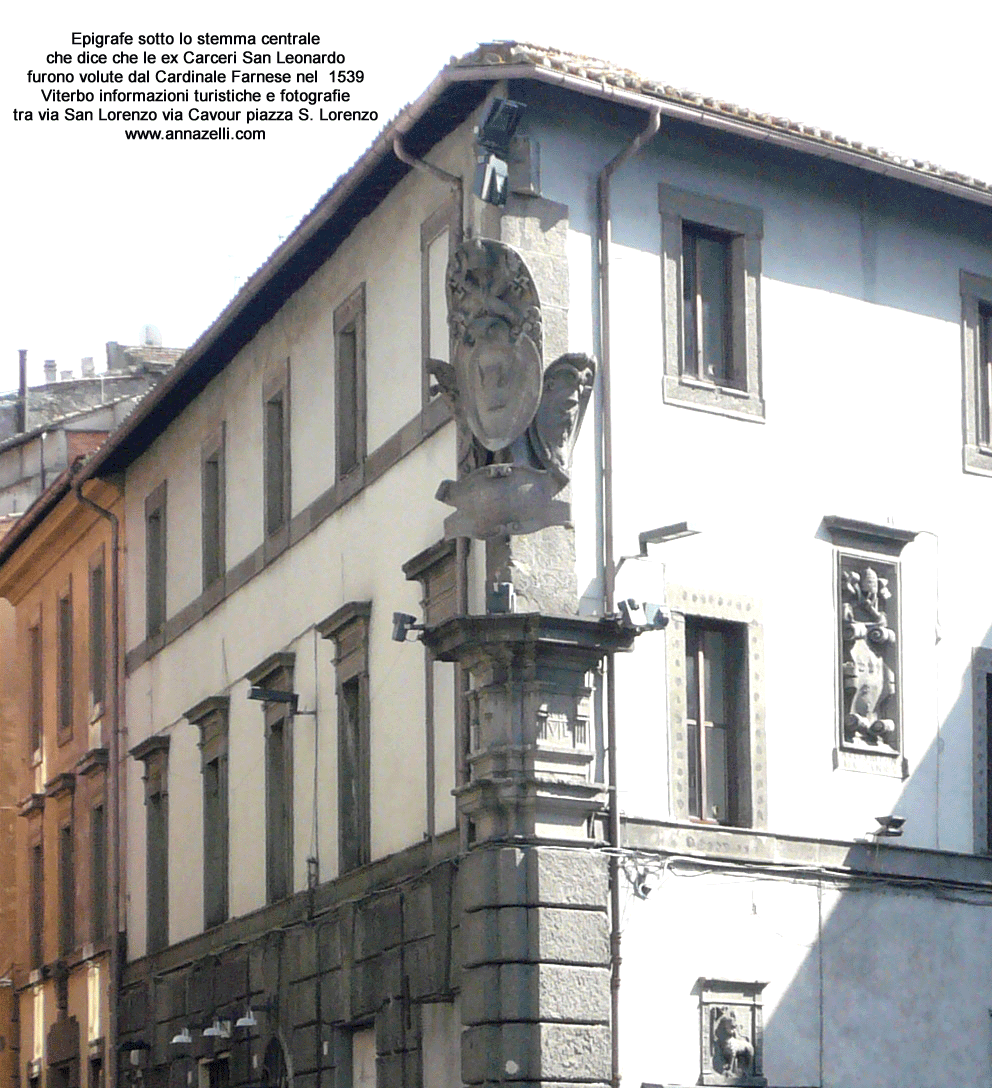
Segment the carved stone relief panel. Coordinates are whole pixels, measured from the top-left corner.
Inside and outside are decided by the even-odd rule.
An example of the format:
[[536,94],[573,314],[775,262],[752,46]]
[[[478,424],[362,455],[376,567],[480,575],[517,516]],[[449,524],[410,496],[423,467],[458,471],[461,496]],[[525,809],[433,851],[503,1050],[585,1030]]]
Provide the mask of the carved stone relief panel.
[[841,706],[840,721],[840,745],[842,750],[868,753],[898,759],[901,752],[899,599],[898,565],[875,558],[839,552],[838,557],[838,610]]
[[723,1085],[766,1086],[767,1081],[762,1072],[763,1036],[762,991],[767,983],[755,982],[735,982],[702,978],[700,982],[700,1001],[701,1085]]

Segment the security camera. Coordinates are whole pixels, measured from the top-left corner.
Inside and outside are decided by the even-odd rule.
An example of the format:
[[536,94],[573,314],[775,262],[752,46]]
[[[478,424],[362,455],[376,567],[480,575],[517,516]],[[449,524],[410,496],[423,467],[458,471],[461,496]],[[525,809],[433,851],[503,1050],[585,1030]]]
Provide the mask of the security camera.
[[392,619],[393,623],[392,636],[393,641],[402,642],[407,641],[407,635],[412,630],[422,630],[424,626],[417,623],[415,615],[399,612],[394,612]]

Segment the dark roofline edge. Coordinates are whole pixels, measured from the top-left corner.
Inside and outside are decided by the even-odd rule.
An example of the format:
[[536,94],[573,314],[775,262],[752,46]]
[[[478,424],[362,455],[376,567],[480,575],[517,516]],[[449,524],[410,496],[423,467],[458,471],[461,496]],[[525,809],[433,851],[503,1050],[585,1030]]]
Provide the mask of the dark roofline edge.
[[868,152],[826,145],[814,137],[774,130],[758,123],[722,115],[533,64],[447,65],[415,101],[403,109],[347,172],[255,273],[167,375],[130,415],[86,464],[80,482],[99,476],[101,468],[150,416],[204,355],[220,340],[235,318],[246,311],[263,288],[270,283],[289,258],[299,253],[331,216],[340,209],[374,167],[393,152],[393,139],[404,136],[424,115],[446,89],[458,83],[529,79],[645,111],[660,109],[662,115],[848,165],[992,209],[992,193],[927,172],[878,159]]

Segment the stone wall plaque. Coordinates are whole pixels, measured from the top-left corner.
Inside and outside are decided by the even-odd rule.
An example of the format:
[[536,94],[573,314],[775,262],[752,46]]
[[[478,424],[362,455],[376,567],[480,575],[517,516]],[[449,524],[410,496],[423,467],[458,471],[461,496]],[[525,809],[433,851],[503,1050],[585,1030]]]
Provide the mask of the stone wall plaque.
[[763,1038],[762,992],[767,983],[757,982],[735,982],[702,978],[700,986],[701,1085],[734,1085],[763,1087],[768,1083],[762,1072]]

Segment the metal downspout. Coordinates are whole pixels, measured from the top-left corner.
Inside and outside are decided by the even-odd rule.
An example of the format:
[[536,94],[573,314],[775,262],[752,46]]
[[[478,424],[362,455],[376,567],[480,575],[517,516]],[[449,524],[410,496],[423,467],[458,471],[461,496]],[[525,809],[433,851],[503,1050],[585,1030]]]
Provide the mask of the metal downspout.
[[[614,173],[660,130],[661,108],[651,109],[649,122],[630,144],[604,166],[597,178],[598,279],[602,432],[602,472],[604,615],[612,614],[615,608],[615,584],[613,526],[613,495],[609,256],[611,239],[610,180]],[[609,810],[608,833],[609,844],[611,1011],[611,1082],[614,1088],[620,1088],[620,1048],[619,1013],[621,951],[620,912],[620,851],[621,841],[616,746],[615,657],[611,652],[606,659],[606,707]]]
[[78,500],[109,521],[111,532],[111,652],[107,655],[111,674],[110,694],[111,722],[109,759],[110,769],[109,781],[111,822],[110,855],[112,894],[110,964],[108,986],[108,1023],[106,1057],[107,1088],[118,1088],[118,1003],[121,969],[121,920],[120,897],[121,890],[120,795],[120,679],[120,594],[119,589],[120,557],[119,520],[115,514],[99,505],[82,493],[82,481],[77,479],[72,487]]

